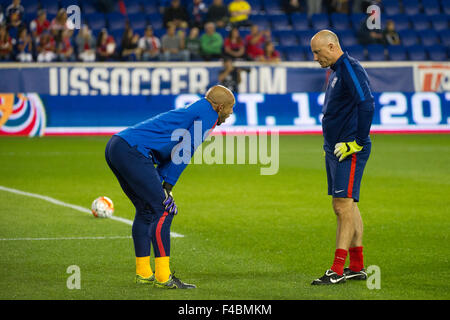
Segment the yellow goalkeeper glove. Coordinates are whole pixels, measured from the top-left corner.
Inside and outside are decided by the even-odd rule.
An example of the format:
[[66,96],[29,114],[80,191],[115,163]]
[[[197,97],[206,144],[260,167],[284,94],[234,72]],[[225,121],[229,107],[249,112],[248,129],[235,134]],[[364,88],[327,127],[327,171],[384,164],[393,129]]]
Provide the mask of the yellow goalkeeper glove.
[[363,147],[358,145],[355,140],[351,142],[345,142],[337,143],[335,146],[334,154],[339,158],[339,162],[343,161],[345,158],[354,153],[360,152],[363,148]]

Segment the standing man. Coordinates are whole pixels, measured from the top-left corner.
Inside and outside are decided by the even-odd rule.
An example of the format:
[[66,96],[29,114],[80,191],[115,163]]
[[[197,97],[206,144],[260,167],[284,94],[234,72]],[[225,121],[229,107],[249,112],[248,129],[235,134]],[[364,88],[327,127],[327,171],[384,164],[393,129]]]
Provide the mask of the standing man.
[[[313,36],[311,40],[311,48],[315,60],[324,68],[330,67],[333,71],[329,78],[323,109],[322,129],[323,127],[325,157],[328,185],[328,194],[332,196],[332,205],[337,218],[336,247],[333,265],[323,276],[313,281],[312,285],[343,283],[347,279],[356,279],[363,280],[367,278],[363,263],[363,248],[362,244],[363,230],[363,223],[358,206],[360,185],[365,165],[369,157],[371,149],[371,143],[369,135],[374,109],[374,99],[372,95],[367,74],[359,62],[342,51],[338,38],[334,33],[328,30],[322,30]],[[344,267],[348,252],[350,256],[350,264],[348,269]]]
[[[136,260],[135,283],[153,284],[158,287],[173,289],[193,289],[196,285],[186,284],[172,274],[169,267],[170,247],[170,228],[173,217],[178,213],[172,194],[172,189],[194,153],[196,148],[203,142],[215,126],[221,124],[232,114],[235,101],[233,93],[223,86],[217,85],[208,90],[205,97],[184,108],[176,109],[163,113],[122,131],[113,136],[107,144],[105,153],[106,161],[118,180],[124,192],[136,208],[136,212],[132,228],[132,235],[134,244]],[[173,131],[183,129],[187,132],[179,140],[173,141]],[[155,255],[155,272],[152,271],[150,264],[150,253],[152,244]],[[183,152],[183,162],[176,158]],[[191,136],[190,142],[184,141],[185,136]],[[194,127],[196,131],[201,128],[201,133],[194,133]],[[190,146],[190,150],[186,150],[185,146]],[[200,135],[201,139],[195,138]]]

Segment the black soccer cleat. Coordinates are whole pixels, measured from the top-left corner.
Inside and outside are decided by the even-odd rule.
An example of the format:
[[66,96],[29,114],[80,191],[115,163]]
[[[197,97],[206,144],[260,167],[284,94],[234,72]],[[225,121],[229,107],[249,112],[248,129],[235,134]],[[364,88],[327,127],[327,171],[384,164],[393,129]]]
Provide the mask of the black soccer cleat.
[[357,272],[355,271],[353,271],[349,268],[345,268],[343,273],[345,276],[347,280],[366,280],[367,278],[367,274],[365,270],[366,269],[363,269]]
[[154,284],[154,286],[161,288],[168,289],[195,289],[196,287],[195,285],[182,282],[179,278],[175,277],[172,273],[169,278],[166,282],[161,283],[155,279]]
[[328,285],[344,283],[346,280],[345,274],[341,275],[338,274],[330,269],[325,272],[325,273],[322,277],[314,280],[311,284],[312,285]]

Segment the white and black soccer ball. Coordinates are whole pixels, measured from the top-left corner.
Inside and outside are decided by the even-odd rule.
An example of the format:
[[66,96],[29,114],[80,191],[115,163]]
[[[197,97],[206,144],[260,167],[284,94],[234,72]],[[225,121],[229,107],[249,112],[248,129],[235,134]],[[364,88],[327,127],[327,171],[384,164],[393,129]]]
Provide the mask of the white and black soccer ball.
[[113,203],[111,199],[105,196],[101,196],[96,199],[92,202],[91,210],[93,215],[96,217],[101,218],[108,218],[112,216],[114,212],[114,207]]

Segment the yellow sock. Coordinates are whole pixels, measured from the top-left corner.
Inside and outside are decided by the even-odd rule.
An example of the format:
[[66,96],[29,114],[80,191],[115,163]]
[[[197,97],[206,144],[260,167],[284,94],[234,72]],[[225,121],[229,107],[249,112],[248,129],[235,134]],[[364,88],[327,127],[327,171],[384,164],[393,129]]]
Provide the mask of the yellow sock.
[[169,258],[171,258],[167,256],[165,257],[156,257],[155,260],[155,276],[157,281],[160,282],[165,282],[168,280],[171,273],[169,265]]
[[151,277],[153,273],[150,266],[150,256],[145,256],[147,257],[136,257],[136,274],[141,276],[145,278]]

